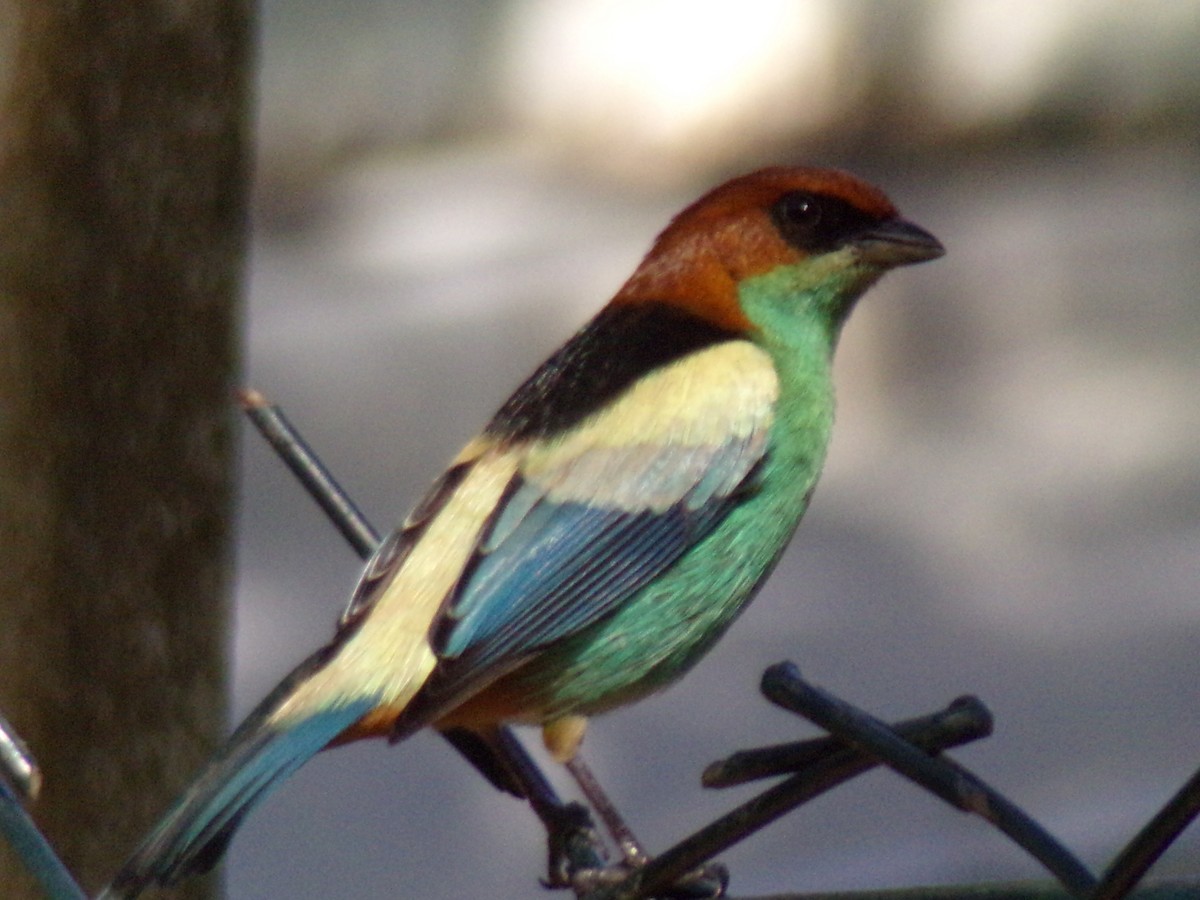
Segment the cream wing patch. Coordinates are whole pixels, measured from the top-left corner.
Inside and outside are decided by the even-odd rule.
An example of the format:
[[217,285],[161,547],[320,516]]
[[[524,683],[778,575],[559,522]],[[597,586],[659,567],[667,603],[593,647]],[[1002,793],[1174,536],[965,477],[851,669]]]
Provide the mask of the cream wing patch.
[[[270,719],[274,722],[286,722],[338,704],[339,698],[356,699],[366,696],[378,698],[379,705],[402,710],[426,681],[437,660],[428,643],[428,631],[443,601],[454,586],[476,546],[481,531],[516,472],[518,461],[513,454],[494,449],[483,451],[445,505],[432,520],[400,568],[372,606],[356,632],[341,645],[333,659],[300,686]],[[459,458],[470,456],[479,449],[472,445]]]
[[[728,494],[744,477],[763,452],[779,391],[778,376],[767,352],[746,341],[728,341],[690,355],[641,379],[617,402],[604,408],[558,438],[529,447],[521,474],[557,502],[579,502],[615,506],[630,511],[667,509],[703,483],[707,495]],[[713,461],[717,453],[738,463],[714,472]]]
[[[687,497],[696,505],[734,489],[763,454],[779,389],[775,368],[766,352],[746,341],[729,341],[689,355],[642,378],[619,399],[556,438],[500,448],[481,438],[469,444],[455,462],[470,462],[469,471],[427,526],[353,633],[339,646],[333,659],[302,683],[270,719],[281,724],[366,696],[376,699],[378,706],[400,712],[424,684],[438,661],[428,642],[431,626],[483,536],[482,532],[514,478],[521,477],[534,489],[528,496],[617,507],[626,511],[667,509]],[[513,509],[503,520],[520,521],[520,509]]]

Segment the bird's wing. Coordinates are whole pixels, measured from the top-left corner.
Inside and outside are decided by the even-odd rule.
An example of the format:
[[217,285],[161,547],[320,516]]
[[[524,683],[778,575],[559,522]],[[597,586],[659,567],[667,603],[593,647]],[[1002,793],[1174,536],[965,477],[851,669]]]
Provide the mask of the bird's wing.
[[728,341],[689,355],[645,376],[610,404],[562,434],[514,445],[505,452],[519,456],[515,473],[480,534],[475,550],[445,601],[430,632],[433,650],[440,660],[436,692],[441,698],[455,698],[480,687],[540,649],[600,620],[671,565],[715,526],[753,483],[755,470],[766,452],[778,386],[774,368],[764,352],[746,341]]
[[476,460],[469,456],[469,448],[437,479],[402,524],[388,535],[375,550],[361,574],[350,601],[339,622],[339,637],[345,639],[389,590],[418,542],[424,535],[429,525],[439,514],[444,513],[448,501],[463,488],[463,481]]

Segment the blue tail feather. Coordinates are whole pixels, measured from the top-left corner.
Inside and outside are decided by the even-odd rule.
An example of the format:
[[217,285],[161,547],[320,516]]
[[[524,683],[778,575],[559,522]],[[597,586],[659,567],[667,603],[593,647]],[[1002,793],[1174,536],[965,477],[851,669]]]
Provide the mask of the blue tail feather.
[[236,731],[226,746],[140,846],[100,897],[104,900],[135,897],[152,884],[170,885],[187,875],[208,870],[221,857],[233,833],[251,808],[290,774],[373,708],[374,701],[363,700],[327,709],[281,730],[266,724],[262,708]]

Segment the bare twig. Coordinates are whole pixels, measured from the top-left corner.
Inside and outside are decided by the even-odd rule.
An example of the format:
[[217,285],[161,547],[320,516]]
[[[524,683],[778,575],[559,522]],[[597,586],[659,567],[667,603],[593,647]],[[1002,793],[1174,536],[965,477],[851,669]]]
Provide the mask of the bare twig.
[[1074,897],[1088,897],[1096,884],[1096,879],[1070,852],[1018,807],[963,767],[944,757],[934,757],[903,740],[882,722],[804,681],[793,663],[780,663],[763,673],[762,692],[774,703],[804,716],[819,726],[836,734],[962,811],[979,815],[1009,837],[1050,871]]
[[38,768],[19,737],[4,719],[0,716],[0,834],[11,846],[50,900],[86,900],[83,892],[22,806],[22,801],[30,801],[37,796],[41,778]]
[[[796,773],[839,751],[849,748],[841,738],[831,736],[741,751],[710,764],[703,772],[701,780],[703,785],[710,788],[726,788],[762,779]],[[965,696],[956,699],[940,712],[894,724],[893,729],[904,739],[929,749],[946,749],[990,736],[993,724],[991,714],[978,698]]]
[[[802,770],[729,812],[650,861],[646,867],[633,875],[620,897],[651,897],[663,886],[673,883],[705,862],[799,806],[879,764],[877,759],[849,746],[841,737],[808,742],[801,754],[808,758]],[[931,753],[983,737],[990,733],[991,716],[978,700],[960,699],[941,713],[903,724],[908,740],[924,752]],[[751,768],[758,768],[765,760],[754,751],[747,751],[732,758],[749,759]],[[767,763],[772,752],[781,748],[768,748]]]
[[0,787],[7,786],[14,795],[26,804],[36,800],[41,788],[42,778],[40,770],[25,744],[4,718],[0,715]]
[[1200,813],[1200,771],[1197,771],[1114,859],[1103,875],[1090,900],[1117,900],[1126,896],[1176,838]]
[[360,558],[367,559],[379,544],[380,536],[292,425],[278,406],[271,404],[262,393],[254,389],[243,389],[238,392],[238,399],[243,411],[324,512]]

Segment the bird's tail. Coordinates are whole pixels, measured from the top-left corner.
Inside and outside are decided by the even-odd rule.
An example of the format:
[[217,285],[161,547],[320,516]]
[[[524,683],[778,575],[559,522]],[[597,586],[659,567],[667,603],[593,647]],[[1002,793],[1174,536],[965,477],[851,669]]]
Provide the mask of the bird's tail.
[[169,885],[190,874],[207,871],[220,859],[234,832],[250,809],[280,782],[370,711],[375,706],[374,700],[352,698],[286,724],[277,724],[271,717],[298,685],[327,660],[321,653],[308,660],[271,693],[229,739],[222,751],[215,757],[138,848],[97,900],[115,900],[135,897],[151,885]]

